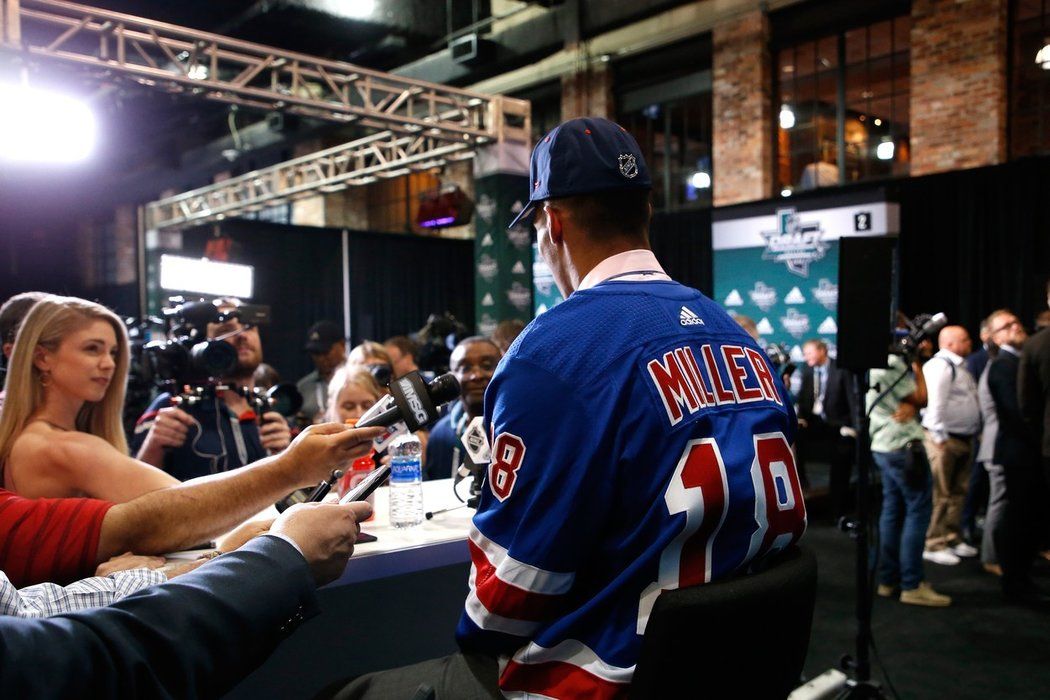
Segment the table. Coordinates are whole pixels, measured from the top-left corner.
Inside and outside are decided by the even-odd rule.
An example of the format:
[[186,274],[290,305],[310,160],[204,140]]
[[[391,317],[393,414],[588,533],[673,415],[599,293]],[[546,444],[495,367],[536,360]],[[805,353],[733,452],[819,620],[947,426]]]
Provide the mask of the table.
[[[377,536],[377,542],[358,545],[341,578],[318,591],[322,614],[308,621],[278,647],[270,659],[227,695],[227,699],[270,698],[309,698],[333,682],[370,671],[396,667],[455,652],[454,630],[466,598],[470,556],[465,540],[474,511],[465,507],[436,515],[417,528],[399,530],[389,524],[387,486],[375,491],[375,520],[361,524],[363,531]],[[451,478],[423,483],[424,507],[430,511],[461,505],[452,492]],[[466,498],[469,481],[459,483],[460,494]]]

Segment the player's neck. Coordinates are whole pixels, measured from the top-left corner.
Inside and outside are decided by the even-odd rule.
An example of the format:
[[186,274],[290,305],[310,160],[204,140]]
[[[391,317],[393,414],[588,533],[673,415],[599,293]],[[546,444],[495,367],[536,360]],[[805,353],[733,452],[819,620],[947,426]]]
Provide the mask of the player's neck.
[[617,238],[607,242],[598,243],[588,242],[577,250],[571,251],[570,256],[569,274],[573,290],[577,289],[580,283],[595,267],[608,258],[628,251],[649,248],[648,243],[643,240]]

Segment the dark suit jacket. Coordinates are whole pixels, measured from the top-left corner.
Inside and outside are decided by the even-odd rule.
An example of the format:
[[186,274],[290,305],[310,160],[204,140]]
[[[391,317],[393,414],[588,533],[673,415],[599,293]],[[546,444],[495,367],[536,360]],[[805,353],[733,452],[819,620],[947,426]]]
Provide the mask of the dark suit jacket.
[[[824,402],[824,410],[826,421],[832,427],[853,426],[853,410],[856,400],[851,385],[851,379],[849,373],[836,367],[834,361],[829,360]],[[798,417],[808,420],[813,418],[814,392],[814,369],[806,365],[802,371],[802,384],[798,401]]]
[[1041,436],[1041,449],[1043,457],[1050,458],[1050,329],[1044,329],[1029,338],[1022,351],[1018,377],[1018,389],[1021,412],[1030,430],[1037,436]]
[[1004,465],[1034,465],[1037,453],[1036,443],[1031,432],[1022,419],[1018,396],[1017,378],[1020,359],[1003,348],[995,359],[988,366],[988,387],[995,405],[998,425],[994,450],[993,463]]
[[259,537],[244,546],[168,583],[151,587],[105,607],[41,619],[0,617],[0,698],[195,698],[220,696],[259,665],[305,615],[317,612],[315,587],[304,559],[289,543],[274,537]]
[[990,359],[990,356],[986,346],[982,345],[982,347],[968,355],[964,360],[964,365],[970,372],[974,379],[975,383],[979,380]]

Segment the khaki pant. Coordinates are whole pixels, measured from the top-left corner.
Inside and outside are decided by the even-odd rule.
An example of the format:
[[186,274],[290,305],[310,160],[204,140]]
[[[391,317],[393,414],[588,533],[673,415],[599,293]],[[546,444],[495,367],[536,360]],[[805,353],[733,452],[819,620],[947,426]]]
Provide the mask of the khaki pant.
[[972,441],[950,437],[943,443],[939,445],[932,440],[931,435],[927,430],[924,443],[932,474],[932,491],[933,509],[926,537],[926,549],[932,551],[943,549],[961,543],[960,530],[961,516],[966,495],[970,473],[972,450]]

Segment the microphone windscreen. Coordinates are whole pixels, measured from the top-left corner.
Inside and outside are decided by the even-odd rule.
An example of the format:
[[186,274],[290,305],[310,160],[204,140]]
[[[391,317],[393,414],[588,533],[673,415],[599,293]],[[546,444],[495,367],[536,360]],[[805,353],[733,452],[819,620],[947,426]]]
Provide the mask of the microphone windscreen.
[[446,373],[436,378],[427,385],[427,391],[436,406],[443,404],[456,398],[460,395],[460,384],[454,375],[450,373]]

